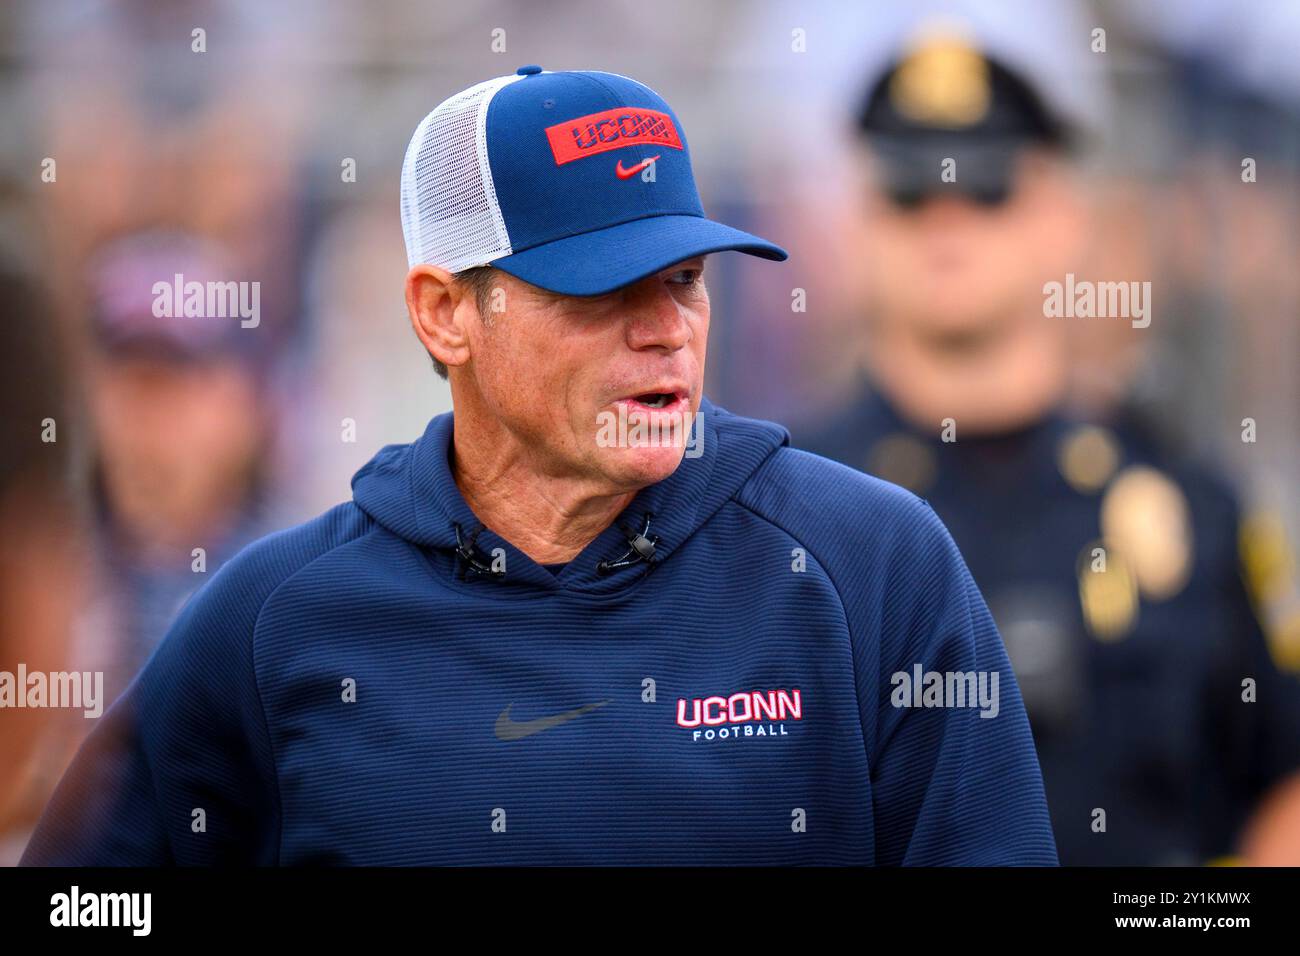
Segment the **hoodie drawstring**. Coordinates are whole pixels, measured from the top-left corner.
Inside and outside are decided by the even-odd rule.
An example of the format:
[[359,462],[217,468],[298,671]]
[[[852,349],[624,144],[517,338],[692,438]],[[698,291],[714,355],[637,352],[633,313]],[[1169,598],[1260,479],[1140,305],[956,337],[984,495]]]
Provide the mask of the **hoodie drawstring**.
[[485,574],[498,579],[505,578],[505,568],[495,568],[490,556],[479,548],[476,543],[479,536],[485,528],[481,526],[467,541],[463,536],[462,529],[459,523],[453,523],[456,535],[457,553],[464,565],[462,572],[462,580],[466,579],[470,573]]
[[654,535],[648,535],[653,514],[646,512],[643,527],[639,534],[620,522],[619,528],[623,531],[629,546],[628,550],[617,559],[600,561],[596,569],[599,574],[606,575],[614,571],[643,561],[648,564],[653,564],[656,545],[659,539]]
[[[648,512],[644,516],[642,529],[638,533],[621,522],[620,527],[628,544],[628,550],[616,559],[599,561],[596,571],[603,576],[625,567],[642,562],[653,565],[658,536],[649,534],[653,514]],[[462,580],[468,579],[469,574],[486,575],[498,580],[505,578],[505,570],[494,566],[491,556],[477,546],[477,539],[486,528],[482,526],[466,539],[460,523],[453,523],[456,536],[456,552],[462,563]]]

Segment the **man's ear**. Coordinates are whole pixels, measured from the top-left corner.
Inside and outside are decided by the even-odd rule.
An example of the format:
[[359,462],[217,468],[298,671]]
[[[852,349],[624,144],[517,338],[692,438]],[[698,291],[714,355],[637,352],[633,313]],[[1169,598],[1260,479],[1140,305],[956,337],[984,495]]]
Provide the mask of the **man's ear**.
[[446,270],[422,263],[411,268],[406,279],[405,295],[408,312],[415,332],[430,354],[447,367],[464,365],[470,357],[469,340],[465,326],[470,310],[477,308],[475,303],[466,297],[466,290]]

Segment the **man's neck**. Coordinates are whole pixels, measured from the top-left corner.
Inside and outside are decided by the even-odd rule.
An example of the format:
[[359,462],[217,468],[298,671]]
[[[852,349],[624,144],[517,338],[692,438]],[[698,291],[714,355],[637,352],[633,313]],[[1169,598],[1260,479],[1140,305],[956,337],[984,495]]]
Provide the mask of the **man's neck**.
[[569,562],[609,526],[634,498],[636,491],[603,495],[573,479],[546,475],[513,438],[481,436],[472,421],[456,412],[451,467],[455,481],[467,504],[484,525],[542,565]]
[[1067,375],[1064,352],[1056,331],[1031,327],[1016,328],[953,348],[921,338],[905,330],[890,333],[883,330],[869,351],[869,367],[873,379],[905,420],[925,433],[939,433],[946,418],[955,421],[957,436],[997,434],[1025,426],[1046,416],[1063,398]]

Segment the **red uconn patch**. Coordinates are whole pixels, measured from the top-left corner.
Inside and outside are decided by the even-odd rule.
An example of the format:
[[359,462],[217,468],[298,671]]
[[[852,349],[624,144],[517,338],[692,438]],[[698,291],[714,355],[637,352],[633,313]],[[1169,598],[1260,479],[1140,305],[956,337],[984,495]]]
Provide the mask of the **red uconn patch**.
[[677,149],[684,149],[671,117],[663,112],[644,108],[621,107],[577,118],[549,127],[545,130],[557,165],[626,146],[638,144],[651,144]]

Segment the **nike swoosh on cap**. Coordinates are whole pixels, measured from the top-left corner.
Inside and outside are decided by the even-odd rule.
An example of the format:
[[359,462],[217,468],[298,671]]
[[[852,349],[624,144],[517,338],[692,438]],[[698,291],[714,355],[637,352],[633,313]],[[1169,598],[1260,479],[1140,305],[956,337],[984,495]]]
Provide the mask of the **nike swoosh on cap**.
[[495,735],[501,741],[511,741],[521,739],[565,723],[601,707],[610,702],[604,700],[599,702],[582,706],[559,714],[522,722],[512,720],[509,715],[514,703],[509,704],[497,719],[495,726]]
[[660,158],[660,154],[643,160],[630,168],[624,168],[621,159],[617,161],[615,173],[621,179],[628,179],[636,175],[655,161]]

